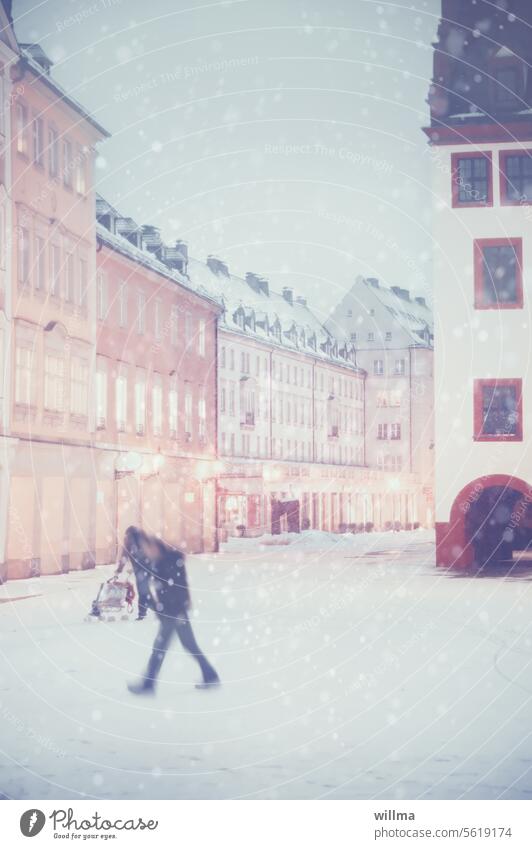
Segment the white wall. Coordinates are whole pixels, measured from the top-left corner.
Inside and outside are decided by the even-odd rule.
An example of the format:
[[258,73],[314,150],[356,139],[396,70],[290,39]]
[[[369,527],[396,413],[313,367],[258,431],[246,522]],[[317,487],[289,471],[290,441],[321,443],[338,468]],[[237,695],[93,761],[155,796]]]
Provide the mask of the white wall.
[[[435,329],[436,495],[436,521],[447,522],[455,496],[466,484],[483,475],[501,473],[518,476],[532,483],[532,456],[528,447],[531,411],[527,400],[532,394],[532,377],[529,366],[532,351],[531,316],[532,270],[532,207],[500,207],[498,150],[514,149],[520,145],[479,145],[476,149],[493,151],[494,208],[451,209],[451,153],[458,150],[473,151],[472,146],[431,148],[429,152],[433,160],[433,184],[436,208],[434,232],[435,262],[434,276],[436,325]],[[474,310],[473,242],[475,238],[523,237],[523,266],[524,308],[515,310]],[[473,378],[523,378],[524,443],[478,442],[473,441]]]

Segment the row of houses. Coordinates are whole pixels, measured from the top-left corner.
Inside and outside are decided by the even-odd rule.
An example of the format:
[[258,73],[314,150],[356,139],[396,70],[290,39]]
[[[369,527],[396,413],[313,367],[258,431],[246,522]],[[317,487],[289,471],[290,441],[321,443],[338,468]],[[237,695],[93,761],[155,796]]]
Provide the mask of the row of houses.
[[17,44],[7,2],[0,8],[0,63],[2,159],[0,175],[0,325],[2,450],[0,469],[0,560],[3,579],[86,568],[115,559],[119,539],[128,524],[139,524],[192,552],[213,551],[228,534],[319,528],[432,524],[432,318],[424,300],[360,277],[326,322],[319,321],[304,299],[287,286],[278,294],[260,274],[233,275],[222,260],[211,255],[205,262],[189,257],[186,243],[165,244],[157,227],[139,224],[95,193],[93,170],[97,145],[105,140],[107,131],[53,80],[50,61],[38,45]]

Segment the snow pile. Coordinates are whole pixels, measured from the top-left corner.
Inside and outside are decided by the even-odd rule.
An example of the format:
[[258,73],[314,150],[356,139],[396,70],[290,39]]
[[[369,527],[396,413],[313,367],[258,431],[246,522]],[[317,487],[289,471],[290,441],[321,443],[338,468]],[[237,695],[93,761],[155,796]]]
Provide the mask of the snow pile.
[[414,531],[403,531],[395,532],[389,531],[353,534],[349,533],[339,534],[317,530],[310,530],[299,533],[284,533],[276,535],[268,534],[253,538],[231,538],[220,547],[222,551],[241,551],[259,547],[259,551],[270,546],[291,546],[295,548],[312,550],[335,549],[347,549],[359,552],[367,552],[385,551],[399,547],[403,550],[411,545],[433,541],[435,533],[431,530],[419,529]]

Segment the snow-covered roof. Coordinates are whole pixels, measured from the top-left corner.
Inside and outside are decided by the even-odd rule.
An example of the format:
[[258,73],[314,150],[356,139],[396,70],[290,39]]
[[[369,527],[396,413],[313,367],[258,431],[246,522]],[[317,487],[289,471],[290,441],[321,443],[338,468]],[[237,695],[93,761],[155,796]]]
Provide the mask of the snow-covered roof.
[[[230,273],[224,265],[224,271],[216,273],[214,265],[191,258],[188,263],[188,276],[193,286],[200,286],[210,292],[213,297],[222,301],[225,313],[220,318],[221,326],[228,330],[265,341],[270,344],[294,351],[298,351],[355,369],[354,348],[348,340],[328,331],[310,309],[303,298],[294,297],[291,290],[286,289],[283,294],[272,291],[266,281],[250,273],[246,279]],[[239,322],[239,314],[244,318],[244,322]],[[256,284],[262,280],[262,287]]]
[[397,286],[387,287],[382,285],[379,281],[372,278],[359,278],[357,282],[367,287],[378,301],[385,307],[395,320],[411,338],[414,343],[420,345],[432,345],[434,330],[433,313],[422,296],[412,297],[409,291]]
[[150,270],[168,279],[191,292],[214,303],[220,309],[222,305],[200,286],[194,286],[186,276],[171,268],[159,260],[149,251],[138,248],[125,238],[112,233],[101,223],[97,223],[96,230],[98,239],[112,249]]
[[50,68],[53,63],[45,53],[41,46],[35,43],[29,44],[19,44],[21,61],[47,86],[63,101],[71,107],[96,129],[99,134],[104,138],[109,138],[110,134],[93,116],[50,75]]
[[294,295],[290,288],[285,287],[282,294],[271,290],[267,280],[249,272],[244,278],[231,274],[226,264],[215,256],[209,256],[205,262],[189,257],[185,243],[177,242],[175,248],[164,244],[156,227],[138,225],[133,219],[124,216],[99,195],[96,200],[97,234],[99,239],[113,249],[192,292],[215,303],[220,311],[220,326],[227,330],[257,339],[274,346],[302,353],[356,370],[355,347],[345,335],[329,332],[310,309],[305,299]]

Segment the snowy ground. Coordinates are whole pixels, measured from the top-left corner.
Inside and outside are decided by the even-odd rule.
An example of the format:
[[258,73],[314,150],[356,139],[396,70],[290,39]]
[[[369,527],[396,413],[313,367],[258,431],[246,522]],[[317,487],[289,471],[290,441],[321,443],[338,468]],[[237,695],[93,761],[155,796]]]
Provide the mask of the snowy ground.
[[451,577],[434,569],[432,535],[422,531],[337,537],[311,532],[276,546],[245,540],[231,541],[221,555],[189,558],[197,637],[218,668],[225,684],[219,691],[199,692],[192,688],[197,670],[176,644],[167,658],[157,698],[145,700],[128,695],[124,682],[135,678],[145,663],[155,631],[155,620],[86,624],[83,619],[104,570],[7,584],[0,588],[0,716],[1,730],[0,791],[5,797],[54,798],[102,797],[119,798],[529,798],[532,794],[532,584],[525,579]]

